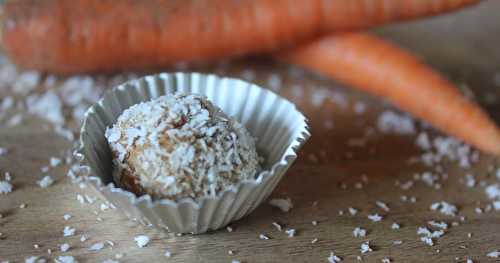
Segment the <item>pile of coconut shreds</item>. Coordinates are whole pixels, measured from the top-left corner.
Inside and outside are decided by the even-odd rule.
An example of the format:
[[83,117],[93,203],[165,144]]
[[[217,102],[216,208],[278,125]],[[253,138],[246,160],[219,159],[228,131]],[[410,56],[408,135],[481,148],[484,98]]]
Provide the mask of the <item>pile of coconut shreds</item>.
[[177,94],[173,96],[162,96],[151,101],[134,105],[123,112],[114,126],[106,131],[106,137],[115,156],[115,165],[118,169],[114,180],[119,182],[121,177],[130,174],[139,180],[140,185],[145,192],[156,198],[167,198],[177,200],[182,198],[189,197],[197,199],[206,196],[214,196],[229,186],[233,186],[241,181],[254,178],[258,167],[258,158],[255,147],[255,140],[242,125],[231,119],[204,97],[197,95]]

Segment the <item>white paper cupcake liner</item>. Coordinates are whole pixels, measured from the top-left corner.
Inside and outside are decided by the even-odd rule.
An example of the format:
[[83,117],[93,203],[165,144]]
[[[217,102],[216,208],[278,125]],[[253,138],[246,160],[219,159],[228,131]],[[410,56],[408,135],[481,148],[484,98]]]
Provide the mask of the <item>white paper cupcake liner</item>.
[[[196,73],[162,73],[127,82],[110,90],[94,105],[86,112],[80,138],[80,146],[75,155],[82,163],[82,169],[90,183],[112,203],[119,208],[130,218],[155,227],[177,233],[200,233],[221,228],[233,221],[237,220],[248,214],[270,195],[286,171],[297,157],[297,152],[310,136],[306,119],[292,103],[270,91],[241,80]],[[167,94],[172,94],[177,92],[192,93],[204,95],[227,114],[242,123],[257,140],[256,144],[259,155],[264,157],[262,168],[256,179],[244,181],[220,193],[214,197],[205,197],[198,201],[188,198],[175,201],[165,199],[153,201],[149,195],[139,197],[128,191],[114,186],[112,175],[112,156],[104,135],[106,128],[112,126],[123,111],[133,105]]]

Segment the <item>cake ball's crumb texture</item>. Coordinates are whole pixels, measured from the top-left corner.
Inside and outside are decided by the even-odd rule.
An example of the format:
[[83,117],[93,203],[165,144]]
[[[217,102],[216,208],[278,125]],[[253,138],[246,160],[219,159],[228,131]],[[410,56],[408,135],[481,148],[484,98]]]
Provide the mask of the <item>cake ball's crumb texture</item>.
[[255,140],[242,125],[226,115],[203,96],[191,94],[177,94],[159,97],[151,101],[134,105],[123,112],[113,127],[107,129],[105,135],[112,151],[114,167],[113,176],[116,183],[121,187],[133,192],[138,195],[149,194],[155,199],[162,198],[177,200],[184,198],[198,199],[205,196],[212,196],[246,179],[254,179],[259,167],[259,159],[255,147]]

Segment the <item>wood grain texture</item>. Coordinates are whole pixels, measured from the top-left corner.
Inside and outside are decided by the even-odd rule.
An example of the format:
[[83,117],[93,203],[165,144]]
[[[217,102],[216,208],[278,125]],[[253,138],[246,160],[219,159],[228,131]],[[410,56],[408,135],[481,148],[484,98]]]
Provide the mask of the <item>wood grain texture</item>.
[[[234,232],[222,230],[202,235],[177,236],[158,232],[132,223],[117,210],[100,211],[101,198],[93,204],[82,205],[76,201],[76,193],[99,196],[91,187],[81,189],[69,181],[65,175],[67,167],[62,166],[50,171],[57,183],[46,189],[39,188],[35,183],[41,176],[40,167],[47,165],[50,156],[59,155],[72,144],[43,128],[43,121],[31,117],[21,126],[0,129],[0,146],[9,148],[10,152],[0,158],[0,172],[11,171],[15,192],[0,196],[0,213],[4,216],[0,221],[0,261],[22,262],[28,255],[43,255],[51,259],[63,254],[75,256],[79,262],[99,262],[121,252],[126,256],[120,262],[230,262],[233,258],[245,262],[326,262],[331,250],[349,262],[355,261],[362,242],[370,240],[375,251],[364,256],[364,262],[380,262],[385,256],[396,262],[445,262],[464,261],[469,256],[476,262],[491,262],[486,253],[500,248],[500,212],[478,214],[473,211],[477,207],[484,207],[488,202],[482,187],[467,188],[460,182],[466,173],[473,173],[479,179],[489,182],[495,181],[488,169],[497,161],[485,155],[469,170],[462,169],[453,164],[444,165],[450,178],[443,182],[443,189],[437,190],[420,183],[406,192],[395,186],[395,180],[406,181],[412,178],[414,173],[425,171],[424,166],[408,165],[406,160],[419,154],[412,136],[393,136],[374,133],[365,149],[347,146],[348,139],[361,136],[366,127],[373,126],[379,112],[390,107],[373,98],[339,86],[316,75],[300,72],[298,76],[289,76],[287,66],[260,59],[232,62],[226,74],[239,77],[244,69],[255,69],[257,82],[267,86],[270,74],[280,74],[283,88],[278,92],[290,99],[310,118],[313,136],[301,153],[299,158],[273,193],[273,197],[290,197],[295,207],[287,214],[265,203],[249,216],[233,224]],[[500,90],[493,83],[493,73],[500,69],[499,30],[498,26],[500,2],[489,1],[476,8],[445,17],[383,29],[380,33],[418,52],[434,65],[454,78],[466,81],[495,119],[500,120],[500,103],[486,105],[482,99],[484,94],[493,93],[500,97]],[[425,226],[428,220],[443,220],[449,223],[460,219],[442,215],[429,209],[430,204],[442,200],[455,203],[466,220],[450,230],[431,247],[422,243],[416,233],[417,226]],[[313,103],[321,86],[346,95],[346,108],[329,100],[318,106]],[[297,237],[290,238],[272,226],[271,222],[278,222],[284,226],[297,229]],[[153,239],[146,248],[138,248],[132,239],[138,234],[147,234]],[[115,242],[113,249],[108,245],[100,252],[87,251],[91,244],[108,240]],[[354,113],[353,106],[358,100],[367,104],[367,113],[360,116]],[[354,238],[351,231],[358,226],[368,229],[367,237]],[[76,228],[76,236],[63,238],[63,230],[66,225]],[[373,213],[379,213],[385,216],[381,222],[373,223],[366,217]],[[356,216],[339,215],[337,211],[342,210],[347,214],[348,206],[360,210]],[[374,204],[378,199],[390,205],[390,212],[384,212]],[[355,189],[354,185],[361,181],[362,174],[366,174],[369,182],[361,189]],[[417,196],[417,203],[401,202],[400,195]],[[61,243],[70,243],[71,249],[65,253],[58,252]],[[393,221],[402,225],[400,230],[390,230]],[[84,244],[78,240],[83,233],[90,238]],[[259,240],[259,233],[267,234],[271,240]],[[172,258],[163,257],[166,248],[172,252]],[[67,213],[74,216],[67,222],[62,217]],[[333,129],[324,128],[328,121],[333,121]],[[303,94],[298,93],[297,84],[305,87]],[[396,240],[402,240],[403,244],[396,246],[391,243]],[[210,67],[197,70],[214,71],[218,69]],[[341,183],[347,184],[347,191],[340,188]],[[28,206],[23,209],[17,208],[23,202]],[[47,249],[55,251],[47,256]],[[319,222],[315,227],[311,221]]]

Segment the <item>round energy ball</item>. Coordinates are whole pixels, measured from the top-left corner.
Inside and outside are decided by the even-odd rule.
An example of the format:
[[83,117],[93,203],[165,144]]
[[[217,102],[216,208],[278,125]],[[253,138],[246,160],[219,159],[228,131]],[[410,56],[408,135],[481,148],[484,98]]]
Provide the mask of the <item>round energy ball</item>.
[[185,198],[198,199],[207,196],[212,196],[246,179],[254,179],[259,168],[259,159],[255,146],[255,140],[242,125],[225,114],[203,96],[191,94],[176,94],[159,97],[151,101],[133,105],[122,113],[113,127],[107,129],[105,135],[113,155],[113,177],[117,185],[139,195],[149,194],[153,199],[164,198],[174,200]]

